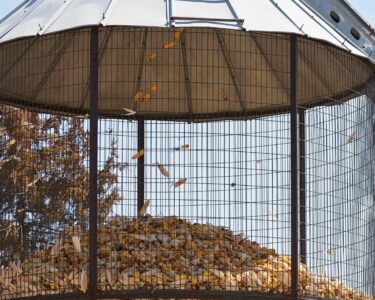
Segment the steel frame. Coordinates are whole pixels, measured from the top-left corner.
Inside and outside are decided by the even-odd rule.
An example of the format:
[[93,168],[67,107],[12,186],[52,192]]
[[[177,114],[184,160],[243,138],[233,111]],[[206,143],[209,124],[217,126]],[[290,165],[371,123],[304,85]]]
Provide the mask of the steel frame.
[[[305,223],[306,219],[305,210],[306,205],[305,194],[305,170],[304,119],[305,108],[298,108],[297,89],[297,68],[298,64],[297,35],[290,35],[290,110],[291,175],[291,185],[290,189],[291,197],[291,250],[292,264],[291,273],[292,277],[291,294],[287,295],[267,293],[234,291],[198,290],[143,290],[139,289],[118,291],[109,291],[103,292],[99,291],[97,281],[98,277],[97,254],[97,229],[98,213],[97,200],[98,178],[97,174],[98,162],[98,129],[99,61],[100,57],[99,48],[99,27],[92,27],[90,35],[90,107],[89,111],[90,129],[90,145],[89,168],[90,172],[89,215],[89,279],[91,283],[87,294],[72,293],[38,296],[20,298],[25,300],[64,299],[102,299],[115,298],[119,299],[148,298],[192,298],[201,299],[205,298],[230,299],[324,299],[317,297],[306,297],[298,295],[298,266],[299,256],[304,263],[306,259],[306,232]],[[142,157],[138,162],[138,209],[143,205],[144,187],[144,161]],[[144,118],[138,118],[138,146],[139,150],[144,148]]]

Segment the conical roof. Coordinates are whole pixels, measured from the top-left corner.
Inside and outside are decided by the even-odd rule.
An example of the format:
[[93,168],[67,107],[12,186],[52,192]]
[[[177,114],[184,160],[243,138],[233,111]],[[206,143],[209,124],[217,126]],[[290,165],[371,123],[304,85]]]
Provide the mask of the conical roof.
[[[298,34],[299,80],[304,83],[298,92],[301,105],[310,106],[346,99],[352,91],[359,93],[371,78],[373,71],[363,52],[354,47],[298,1],[233,0],[229,1],[204,0],[28,0],[0,23],[0,97],[15,101],[24,101],[58,110],[88,112],[89,53],[90,27],[99,25],[99,54],[99,113],[104,114],[123,114],[123,107],[131,108],[146,116],[164,116],[173,118],[192,119],[231,114],[270,113],[286,110],[289,105],[289,35]],[[139,90],[146,91],[151,84],[157,84],[157,101],[134,104],[134,96]],[[173,47],[165,47],[179,27],[184,27],[184,33]],[[154,54],[158,59],[148,61],[148,53]]]
[[48,34],[71,29],[96,25],[107,26],[147,26],[165,28],[173,26],[196,27],[210,27],[254,31],[294,33],[326,41],[350,51],[354,54],[365,55],[344,40],[340,35],[310,11],[300,1],[281,0],[277,1],[259,0],[233,0],[225,1],[209,0],[205,1],[187,0],[40,0],[29,0],[0,23],[0,43],[18,38]]

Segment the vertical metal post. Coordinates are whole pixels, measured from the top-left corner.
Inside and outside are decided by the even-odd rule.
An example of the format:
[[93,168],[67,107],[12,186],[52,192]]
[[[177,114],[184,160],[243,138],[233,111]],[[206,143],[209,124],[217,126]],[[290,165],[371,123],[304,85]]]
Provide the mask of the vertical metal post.
[[296,35],[290,35],[290,100],[291,114],[290,112],[291,132],[291,263],[292,261],[291,270],[291,293],[292,299],[298,299],[298,121],[297,98],[297,40]]
[[92,27],[90,35],[90,115],[90,154],[89,169],[90,173],[89,182],[89,288],[91,299],[97,299],[97,290],[98,292],[97,283],[97,221],[98,209],[97,196],[98,184],[97,180],[98,148],[98,27]]
[[[139,215],[140,210],[144,204],[144,156],[143,156],[138,159],[137,170],[137,201],[138,217]],[[138,151],[144,149],[144,119],[140,118],[139,120],[138,118],[138,132],[137,139],[138,139],[137,143]]]
[[305,165],[305,109],[300,107],[299,112],[299,172],[299,209],[300,227],[299,225],[300,234],[299,239],[300,237],[300,251],[301,263],[306,264],[306,207],[306,188]]

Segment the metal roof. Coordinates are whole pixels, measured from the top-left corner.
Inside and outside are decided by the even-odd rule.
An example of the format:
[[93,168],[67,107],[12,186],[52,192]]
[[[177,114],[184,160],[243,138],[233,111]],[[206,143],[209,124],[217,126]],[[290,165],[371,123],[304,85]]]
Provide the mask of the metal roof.
[[289,0],[208,0],[201,1],[189,0],[56,0],[28,0],[23,3],[0,23],[0,43],[20,38],[47,34],[75,28],[94,25],[109,26],[117,26],[182,27],[208,27],[225,28],[250,31],[258,31],[295,33],[326,41],[364,57],[368,56],[365,52],[356,47],[325,22],[310,8],[301,1]]
[[[314,8],[314,0],[189,0],[30,0],[25,2],[0,23],[0,98],[13,103],[31,103],[35,107],[48,108],[53,111],[68,111],[82,114],[89,111],[90,53],[90,26],[98,26],[99,40],[99,114],[104,115],[123,115],[125,107],[135,110],[138,116],[149,118],[159,117],[194,121],[250,115],[258,116],[289,111],[289,82],[290,34],[297,34],[298,54],[298,78],[304,87],[297,90],[299,105],[310,107],[340,102],[366,93],[375,69],[368,52],[371,47],[362,48],[370,39],[353,42],[342,33],[351,26],[343,20],[341,31],[336,28]],[[157,83],[156,101],[140,103],[133,99],[138,92],[148,90],[150,83]],[[224,86],[226,96],[218,100],[218,93]],[[180,37],[173,40],[173,46],[165,47],[178,32]],[[149,60],[145,53],[152,53],[157,59]],[[171,27],[186,27],[182,32]]]

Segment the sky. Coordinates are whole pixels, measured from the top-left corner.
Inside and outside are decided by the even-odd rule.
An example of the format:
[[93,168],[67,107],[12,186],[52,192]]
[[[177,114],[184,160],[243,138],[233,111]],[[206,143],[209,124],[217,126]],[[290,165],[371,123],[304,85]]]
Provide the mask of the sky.
[[[367,21],[374,27],[375,27],[375,1],[373,0],[348,0],[349,3],[361,14],[363,18]],[[19,4],[23,2],[25,0],[0,0],[0,19],[4,17],[6,15]]]

